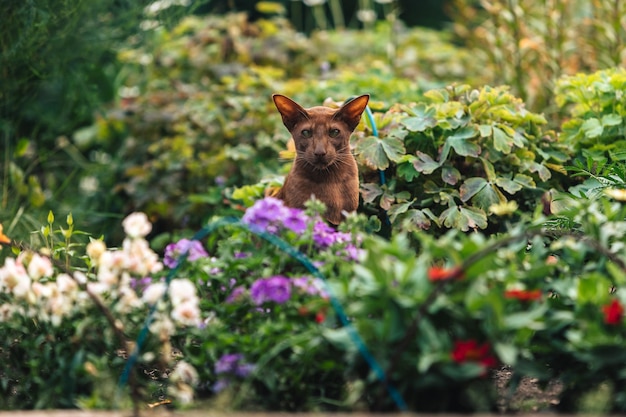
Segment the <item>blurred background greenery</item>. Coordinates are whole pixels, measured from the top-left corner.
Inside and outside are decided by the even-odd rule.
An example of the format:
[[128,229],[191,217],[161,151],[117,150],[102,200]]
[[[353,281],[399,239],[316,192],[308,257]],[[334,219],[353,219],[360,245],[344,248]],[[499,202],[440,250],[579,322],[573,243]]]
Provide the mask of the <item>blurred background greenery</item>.
[[327,96],[339,102],[356,93],[370,92],[374,111],[393,111],[394,105],[421,102],[425,91],[455,83],[475,86],[507,84],[531,111],[544,114],[551,129],[558,129],[568,116],[566,105],[558,105],[553,91],[559,77],[624,65],[626,58],[625,3],[606,0],[552,0],[539,3],[529,0],[449,0],[445,1],[377,0],[207,0],[129,0],[78,2],[67,0],[5,1],[0,4],[3,23],[0,29],[0,140],[2,144],[0,219],[8,236],[28,242],[51,210],[63,216],[72,211],[78,227],[116,240],[118,221],[132,210],[145,210],[156,224],[155,233],[166,236],[186,228],[196,228],[214,214],[236,213],[240,209],[231,194],[235,188],[276,178],[286,171],[278,156],[288,140],[269,98],[273,92],[281,91],[308,105],[320,104]]

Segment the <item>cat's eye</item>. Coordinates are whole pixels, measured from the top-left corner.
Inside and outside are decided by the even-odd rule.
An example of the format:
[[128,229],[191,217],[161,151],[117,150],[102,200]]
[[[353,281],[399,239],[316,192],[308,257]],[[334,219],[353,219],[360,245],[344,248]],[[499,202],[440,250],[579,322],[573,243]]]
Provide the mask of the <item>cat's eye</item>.
[[330,137],[335,138],[339,135],[340,131],[339,129],[333,128],[334,129],[330,129],[328,133]]
[[309,129],[303,129],[301,132],[302,137],[307,138],[313,137],[312,136],[312,131]]

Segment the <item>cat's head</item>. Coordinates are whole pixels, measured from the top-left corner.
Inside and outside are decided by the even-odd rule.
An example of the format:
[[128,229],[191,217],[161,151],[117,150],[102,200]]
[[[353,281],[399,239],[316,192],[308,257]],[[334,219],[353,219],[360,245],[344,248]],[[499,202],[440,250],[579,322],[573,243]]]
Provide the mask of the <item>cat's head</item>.
[[347,102],[337,110],[328,107],[318,106],[306,109],[287,97],[276,93],[273,98],[275,104],[282,117],[283,122],[292,135],[295,145],[297,155],[296,159],[317,170],[325,170],[332,166],[340,166],[350,155],[350,147],[349,140],[351,134],[359,123],[361,116],[369,101],[369,95],[362,95]]

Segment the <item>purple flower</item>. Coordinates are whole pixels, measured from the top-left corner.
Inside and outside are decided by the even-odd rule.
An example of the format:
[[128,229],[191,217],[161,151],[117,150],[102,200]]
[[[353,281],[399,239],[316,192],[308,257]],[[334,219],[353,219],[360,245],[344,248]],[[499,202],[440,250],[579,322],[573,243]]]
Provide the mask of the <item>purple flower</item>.
[[263,278],[258,280],[253,283],[250,289],[252,301],[257,305],[261,305],[266,302],[270,301],[282,304],[289,300],[291,296],[291,281],[287,278],[283,276],[273,276],[275,277]]
[[152,283],[152,278],[150,277],[138,278],[132,278],[131,276],[130,281],[130,287],[139,293],[139,292],[143,292],[143,290]]
[[307,277],[301,277],[299,278],[292,278],[292,282],[293,286],[301,290],[305,293],[311,295],[319,295],[324,297],[328,295],[326,293],[323,289],[323,283],[320,279]]
[[242,361],[244,357],[243,354],[223,354],[218,360],[215,364],[215,374],[235,374],[236,369],[238,366],[240,361]]
[[183,253],[188,253],[187,260],[192,261],[205,257],[209,257],[207,253],[200,242],[196,240],[182,239],[176,243],[172,243],[166,246],[164,258],[163,262],[167,267],[172,268],[176,267],[178,263],[178,259]]
[[307,225],[309,221],[309,217],[305,214],[303,210],[292,208],[288,210],[288,215],[283,219],[283,223],[284,227],[288,228],[298,234],[302,234],[307,229]]
[[281,220],[288,215],[289,210],[281,200],[271,197],[267,197],[256,202],[252,207],[248,208],[242,219],[243,223],[253,226],[255,226],[263,230],[268,230],[268,227],[275,226],[275,223],[283,221]]
[[216,375],[221,375],[221,376],[213,387],[213,392],[220,392],[229,386],[234,377],[241,378],[245,378],[254,371],[256,365],[244,362],[244,358],[243,354],[226,354],[221,356],[215,364],[214,370]]
[[247,210],[242,219],[243,223],[271,233],[276,233],[282,228],[286,228],[291,230],[298,234],[302,234],[307,228],[307,224],[310,218],[300,209],[286,207],[283,201],[272,197],[267,197],[258,201],[251,207]]
[[233,289],[225,301],[227,304],[231,304],[236,302],[241,298],[242,298],[245,293],[246,289],[242,286],[238,286]]
[[313,230],[313,239],[316,245],[321,248],[326,248],[330,246],[335,243],[335,237],[336,231],[331,227],[323,221],[319,221],[315,223]]

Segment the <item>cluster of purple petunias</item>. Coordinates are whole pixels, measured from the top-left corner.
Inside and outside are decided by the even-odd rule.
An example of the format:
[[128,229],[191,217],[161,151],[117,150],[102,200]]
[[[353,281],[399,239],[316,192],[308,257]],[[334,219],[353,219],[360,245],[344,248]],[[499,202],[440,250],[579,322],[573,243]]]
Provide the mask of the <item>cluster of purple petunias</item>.
[[245,378],[254,371],[256,365],[244,362],[244,354],[234,353],[236,354],[225,354],[221,356],[215,364],[214,370],[216,375],[220,375],[213,389],[216,392],[220,392],[229,386],[233,378]]
[[163,263],[169,268],[173,268],[178,265],[178,261],[182,254],[187,253],[187,260],[192,261],[209,256],[208,254],[199,241],[186,239],[184,238],[175,243],[172,243],[166,246]]
[[298,234],[302,234],[307,229],[307,225],[310,220],[303,210],[286,207],[282,200],[271,197],[267,197],[258,201],[251,207],[247,210],[242,219],[243,223],[271,233],[276,234],[282,227],[293,231]]
[[312,237],[314,242],[317,247],[324,249],[339,243],[348,243],[352,241],[352,234],[339,232],[322,220],[318,218],[311,218],[301,209],[286,207],[283,201],[272,197],[267,197],[258,201],[251,207],[247,210],[242,219],[243,223],[248,225],[273,234],[277,234],[282,229],[288,229],[300,234],[304,233],[307,229],[308,225],[313,222],[313,233]]
[[[310,295],[319,295],[326,298],[327,294],[322,288],[323,284],[320,280],[308,277],[289,278],[280,275],[264,278],[260,278],[253,282],[250,289],[250,297],[254,305],[260,306],[268,302],[283,304],[291,299],[294,290]],[[241,299],[244,295],[246,291],[243,286],[238,286],[233,289],[226,301],[228,303],[234,303]]]

